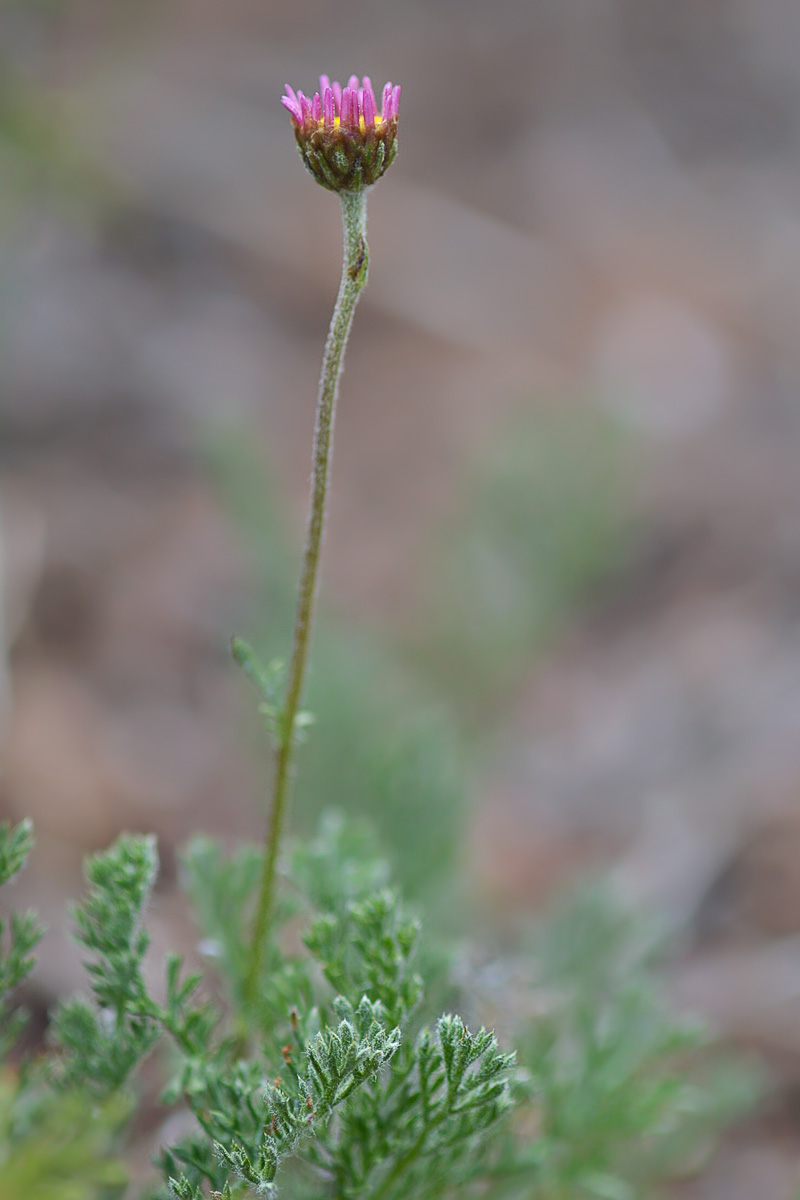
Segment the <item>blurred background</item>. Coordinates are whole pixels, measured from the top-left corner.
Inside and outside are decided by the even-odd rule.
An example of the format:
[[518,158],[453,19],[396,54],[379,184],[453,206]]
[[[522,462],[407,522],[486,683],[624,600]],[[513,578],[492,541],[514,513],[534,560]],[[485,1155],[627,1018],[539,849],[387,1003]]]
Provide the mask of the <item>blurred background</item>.
[[285,81],[310,92],[320,71],[402,83],[399,159],[370,200],[371,279],[356,320],[341,400],[320,621],[308,699],[318,721],[302,753],[293,822],[301,832],[329,805],[371,817],[405,887],[441,925],[462,929],[453,905],[502,941],[574,880],[609,871],[631,902],[657,910],[683,937],[667,979],[676,1004],[704,1015],[730,1042],[757,1048],[772,1075],[770,1099],[681,1197],[787,1200],[800,1168],[800,411],[800,9],[794,0],[437,0],[382,3],[252,0],[4,0],[0,9],[0,485],[2,817],[35,819],[39,848],[14,900],[37,905],[51,928],[29,1000],[39,1014],[80,981],[80,964],[65,935],[64,899],[80,887],[80,859],[124,829],[158,831],[164,869],[154,918],[157,945],[189,934],[175,889],[175,848],[199,828],[233,840],[260,836],[267,767],[252,696],[228,660],[228,636],[244,632],[266,657],[287,652],[303,525],[317,372],[340,267],[339,205],[304,174],[280,97]]

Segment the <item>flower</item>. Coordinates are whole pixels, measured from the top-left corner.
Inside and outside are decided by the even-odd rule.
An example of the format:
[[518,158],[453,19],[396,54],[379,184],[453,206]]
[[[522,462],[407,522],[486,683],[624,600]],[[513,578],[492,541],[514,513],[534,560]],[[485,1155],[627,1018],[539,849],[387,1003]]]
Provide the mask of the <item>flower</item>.
[[322,186],[334,191],[356,191],[373,184],[380,178],[395,157],[400,86],[384,85],[380,113],[369,77],[351,76],[344,88],[324,75],[320,79],[320,90],[310,98],[286,85],[286,94],[281,101],[290,114],[300,154],[308,170]]

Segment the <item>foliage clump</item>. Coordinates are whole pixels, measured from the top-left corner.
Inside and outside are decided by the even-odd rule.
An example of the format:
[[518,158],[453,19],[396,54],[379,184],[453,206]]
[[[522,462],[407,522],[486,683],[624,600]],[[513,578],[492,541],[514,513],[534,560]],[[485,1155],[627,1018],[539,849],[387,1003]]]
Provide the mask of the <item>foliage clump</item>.
[[[689,1079],[686,1064],[697,1033],[667,1018],[648,979],[645,955],[630,952],[635,933],[595,896],[556,915],[536,950],[532,995],[552,999],[516,1032],[520,1056],[502,1051],[493,1032],[471,1029],[454,1012],[432,1017],[421,972],[420,924],[388,884],[385,864],[365,854],[363,834],[329,817],[317,837],[291,850],[277,913],[278,934],[266,949],[256,1003],[248,1006],[242,981],[260,856],[250,847],[228,854],[207,839],[196,838],[183,855],[183,882],[197,912],[208,971],[186,972],[180,956],[170,955],[160,984],[149,968],[146,918],[158,867],[155,839],[126,835],[86,864],[86,894],[74,910],[75,936],[85,955],[90,995],[67,1000],[52,1017],[49,1055],[0,1074],[0,1154],[3,1200],[90,1200],[122,1195],[124,1175],[116,1150],[134,1103],[135,1070],[154,1053],[166,1072],[161,1104],[182,1129],[155,1149],[160,1179],[138,1193],[149,1200],[201,1200],[277,1194],[335,1200],[433,1200],[446,1195],[633,1198],[688,1155],[687,1130],[693,1130],[692,1156],[714,1127],[720,1094]],[[0,957],[4,1055],[9,1056],[25,1021],[10,995],[26,978],[40,930],[32,914],[11,917]],[[9,881],[21,867],[32,843],[29,826],[0,826],[0,879]]]

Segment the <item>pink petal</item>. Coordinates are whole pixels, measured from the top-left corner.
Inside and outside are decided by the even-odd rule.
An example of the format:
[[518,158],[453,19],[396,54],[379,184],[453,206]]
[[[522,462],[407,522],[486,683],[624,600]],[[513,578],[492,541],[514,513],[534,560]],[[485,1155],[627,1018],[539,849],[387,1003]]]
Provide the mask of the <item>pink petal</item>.
[[351,130],[358,125],[357,116],[357,96],[348,85],[343,90],[341,104],[341,126]]
[[362,89],[360,95],[360,101],[363,113],[365,124],[367,129],[374,127],[375,113],[375,100],[372,88],[369,84],[366,76],[365,78],[365,85]]
[[303,119],[302,112],[300,106],[297,101],[292,99],[287,96],[281,96],[281,102],[287,109],[298,124],[303,124]]
[[323,108],[324,124],[327,129],[334,125],[335,111],[335,106],[334,93],[330,86],[326,86],[324,90],[323,99]]
[[341,117],[342,91],[342,86],[338,81],[334,81],[332,84],[337,110],[337,114]]
[[318,122],[322,120],[322,101],[318,92],[314,94],[312,102],[312,116],[314,121]]
[[373,113],[377,113],[377,104],[375,94],[371,80],[369,76],[364,76],[362,81],[364,90],[371,97]]
[[357,93],[360,86],[360,81],[357,75],[351,75],[351,77],[349,78],[347,86],[353,91]]
[[393,90],[392,97],[392,114],[395,119],[398,116],[401,91],[401,85],[396,85]]
[[331,84],[329,77],[326,75],[320,75],[320,92],[324,97],[324,93],[327,88],[330,88]]
[[391,82],[387,82],[383,90],[382,99],[382,116],[384,121],[388,121],[391,116],[392,92],[392,86]]

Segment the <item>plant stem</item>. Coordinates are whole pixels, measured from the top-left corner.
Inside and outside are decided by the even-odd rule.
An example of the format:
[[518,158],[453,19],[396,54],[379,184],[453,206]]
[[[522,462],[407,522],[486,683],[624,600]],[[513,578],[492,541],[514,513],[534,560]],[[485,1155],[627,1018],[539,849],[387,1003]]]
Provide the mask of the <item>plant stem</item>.
[[441,1124],[447,1114],[443,1114],[428,1126],[424,1128],[413,1145],[397,1162],[381,1183],[368,1195],[368,1200],[379,1200],[389,1192],[394,1184],[417,1159],[423,1151],[430,1130]]
[[285,822],[295,740],[295,729],[305,679],[317,589],[318,570],[323,537],[336,402],[345,351],[359,294],[368,280],[368,249],[366,239],[366,190],[339,193],[342,208],[344,243],[342,276],[324,352],[318,392],[308,526],[297,600],[292,651],[284,705],[279,719],[271,802],[265,840],[265,849],[244,993],[251,1007],[255,1002],[271,923],[274,897],[276,866]]

